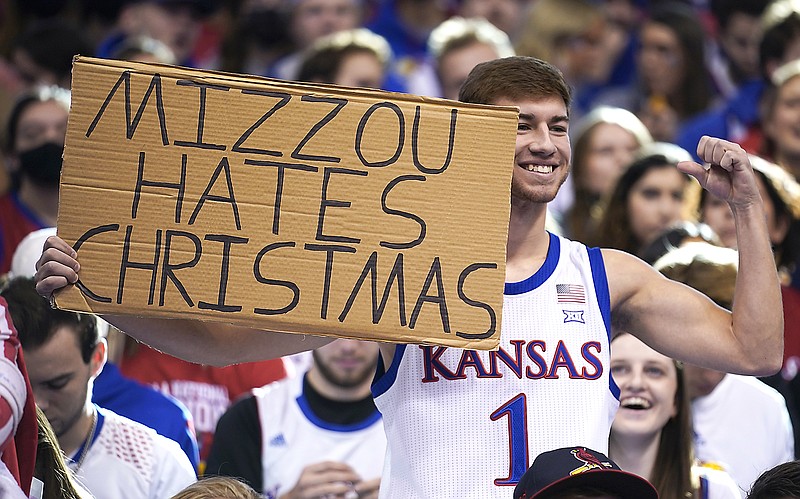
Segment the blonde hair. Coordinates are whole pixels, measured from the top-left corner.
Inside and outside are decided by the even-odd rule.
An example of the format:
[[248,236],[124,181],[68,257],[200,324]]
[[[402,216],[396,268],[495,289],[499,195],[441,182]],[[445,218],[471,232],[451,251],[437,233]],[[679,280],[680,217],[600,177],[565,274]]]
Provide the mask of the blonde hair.
[[534,2],[529,12],[525,29],[522,33],[516,48],[519,55],[535,57],[555,64],[556,52],[559,45],[569,38],[582,35],[603,19],[602,13],[595,4],[586,0],[539,0]]
[[507,34],[483,18],[466,18],[455,16],[441,23],[430,33],[428,41],[428,51],[437,61],[454,48],[465,46],[471,42],[482,43],[493,48],[499,58],[515,55],[514,49]]
[[732,249],[713,245],[705,242],[691,242],[669,252],[655,262],[654,268],[670,279],[683,283],[703,293],[720,306],[729,310],[732,308],[736,278],[738,269],[738,252]]
[[171,499],[263,499],[263,497],[246,484],[232,477],[213,476],[202,479],[188,486],[181,491],[174,495]]

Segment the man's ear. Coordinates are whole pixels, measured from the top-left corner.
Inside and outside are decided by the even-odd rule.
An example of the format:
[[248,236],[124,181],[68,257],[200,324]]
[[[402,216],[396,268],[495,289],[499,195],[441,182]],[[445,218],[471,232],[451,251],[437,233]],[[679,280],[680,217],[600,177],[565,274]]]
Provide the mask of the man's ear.
[[92,380],[93,379],[98,376],[107,360],[107,346],[105,338],[100,338],[91,355],[90,362]]

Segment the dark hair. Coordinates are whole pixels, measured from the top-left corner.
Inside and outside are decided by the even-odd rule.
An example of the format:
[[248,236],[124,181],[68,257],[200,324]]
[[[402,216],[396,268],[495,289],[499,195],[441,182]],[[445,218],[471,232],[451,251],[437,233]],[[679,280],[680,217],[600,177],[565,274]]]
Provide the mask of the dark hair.
[[37,86],[37,87],[25,93],[16,100],[9,114],[7,123],[5,140],[3,146],[8,153],[17,153],[15,146],[18,130],[20,120],[24,112],[31,106],[36,103],[53,100],[64,103],[67,112],[69,108],[69,103],[63,100],[68,99],[69,91],[55,86]]
[[16,277],[7,282],[0,294],[7,302],[12,321],[18,333],[23,349],[36,349],[48,342],[59,328],[66,326],[74,330],[83,361],[89,363],[91,356],[100,340],[96,319],[93,315],[51,308],[47,299],[39,295],[36,291],[33,279],[28,277]]
[[678,113],[680,117],[685,118],[706,110],[711,102],[713,95],[711,79],[704,62],[705,58],[706,34],[701,23],[690,7],[682,3],[674,2],[666,2],[653,8],[647,22],[661,25],[666,27],[676,35],[683,55],[684,63],[684,76],[679,88],[672,95],[668,96],[668,100]]
[[674,361],[676,367],[677,387],[675,398],[676,408],[676,416],[669,419],[662,430],[650,481],[657,490],[660,497],[685,497],[686,493],[692,490],[691,468],[693,463],[693,452],[692,447],[693,437],[691,417],[691,407],[686,388],[682,365]]
[[[597,239],[590,244],[626,251],[633,254],[639,254],[643,242],[636,238],[631,229],[630,219],[627,205],[632,190],[635,184],[649,172],[656,169],[673,168],[675,163],[664,155],[660,154],[652,154],[634,161],[619,179],[609,198],[605,200],[604,211],[597,230]],[[685,176],[687,185],[690,177]]]
[[[794,271],[800,258],[800,220],[796,217],[784,198],[780,195],[772,180],[765,173],[754,167],[753,171],[759,176],[765,188],[770,201],[774,209],[775,222],[785,221],[788,228],[783,241],[771,243],[775,254],[777,268],[790,272]],[[710,194],[704,189],[700,193],[699,208],[701,212]]]
[[779,63],[784,60],[787,48],[792,42],[800,37],[800,13],[793,11],[781,20],[765,29],[759,47],[759,63],[762,75],[766,81],[770,81],[771,77],[768,73],[769,63]]
[[298,80],[305,81],[328,83],[336,83],[337,74],[345,60],[353,54],[368,54],[374,56],[386,71],[392,55],[390,46],[385,38],[365,28],[340,31],[317,40],[306,52],[298,72]]
[[722,245],[718,237],[710,226],[701,222],[686,220],[682,220],[667,229],[654,241],[642,249],[639,255],[642,260],[651,265],[668,253],[680,247],[685,243],[692,241],[703,241],[718,246]]
[[741,13],[753,17],[759,18],[763,13],[770,0],[710,0],[710,9],[712,14],[717,21],[718,26],[722,29],[726,28],[734,14]]
[[92,55],[94,51],[91,42],[85,37],[85,32],[66,22],[56,19],[49,19],[32,23],[19,35],[14,44],[14,48],[24,51],[36,64],[52,72],[60,83],[70,77],[73,57],[78,54],[85,55]]
[[780,464],[762,473],[753,484],[749,493],[746,499],[777,499],[787,497],[800,497],[800,461],[796,460]]
[[459,100],[466,103],[490,104],[501,98],[517,99],[526,98],[561,97],[568,111],[571,104],[571,91],[562,74],[556,67],[544,61],[532,57],[520,56],[513,56],[480,63],[470,72],[459,93]]
[[330,46],[314,52],[310,53],[308,57],[304,59],[298,72],[297,80],[307,82],[335,83],[337,73],[346,59],[353,54],[364,53],[377,56],[375,51],[363,46],[355,45],[348,45],[343,47],[336,47]]

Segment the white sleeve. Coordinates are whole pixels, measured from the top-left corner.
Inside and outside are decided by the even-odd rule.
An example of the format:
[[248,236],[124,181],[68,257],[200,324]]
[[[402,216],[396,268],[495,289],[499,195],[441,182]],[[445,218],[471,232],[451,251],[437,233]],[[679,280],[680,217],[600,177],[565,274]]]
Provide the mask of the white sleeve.
[[150,499],[162,499],[171,497],[189,485],[197,481],[193,466],[186,455],[177,443],[158,434],[154,443],[156,447],[155,452],[158,457],[150,492]]

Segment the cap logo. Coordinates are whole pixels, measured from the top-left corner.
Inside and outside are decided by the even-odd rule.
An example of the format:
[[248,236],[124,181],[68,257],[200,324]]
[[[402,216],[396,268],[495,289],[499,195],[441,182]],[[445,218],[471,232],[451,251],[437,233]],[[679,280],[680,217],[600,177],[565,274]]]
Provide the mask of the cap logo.
[[602,462],[594,455],[589,452],[584,448],[572,449],[571,453],[575,459],[583,463],[583,464],[570,472],[570,476],[586,472],[594,469],[613,468],[610,462]]

